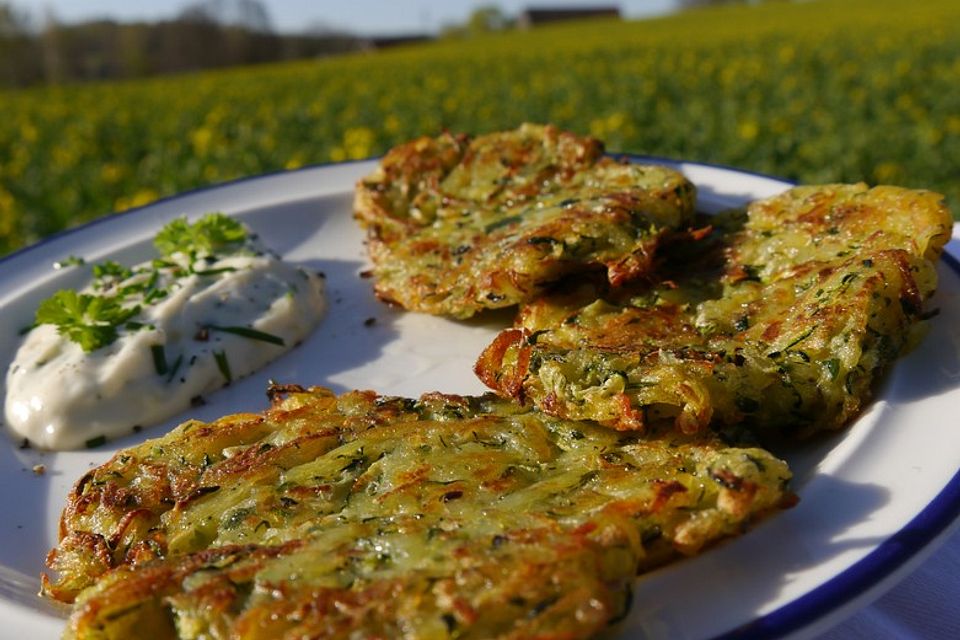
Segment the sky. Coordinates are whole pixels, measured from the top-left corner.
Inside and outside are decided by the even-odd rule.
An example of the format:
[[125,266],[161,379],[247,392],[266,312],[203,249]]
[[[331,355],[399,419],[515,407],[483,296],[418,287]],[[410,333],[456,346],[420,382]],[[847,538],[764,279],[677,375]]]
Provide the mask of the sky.
[[[319,24],[342,28],[361,35],[435,32],[445,25],[464,22],[474,8],[485,5],[496,5],[509,15],[515,15],[526,7],[560,6],[618,5],[627,18],[652,16],[666,13],[674,8],[676,0],[261,0],[269,12],[274,28],[282,32],[299,32]],[[150,20],[173,17],[188,0],[13,0],[12,4],[26,10],[36,19],[40,19],[50,11],[60,22],[72,22],[94,18],[110,17],[119,21]]]

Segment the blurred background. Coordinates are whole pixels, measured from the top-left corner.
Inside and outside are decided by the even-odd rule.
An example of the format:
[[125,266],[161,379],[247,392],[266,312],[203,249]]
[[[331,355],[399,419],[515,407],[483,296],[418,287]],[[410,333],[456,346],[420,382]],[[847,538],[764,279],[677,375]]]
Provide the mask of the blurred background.
[[955,0],[765,0],[506,1],[494,3],[453,0],[318,2],[303,0],[202,0],[184,3],[106,0],[0,1],[0,256],[74,224],[188,189],[259,173],[374,156],[407,139],[448,130],[478,133],[514,127],[525,121],[548,122],[605,140],[608,150],[724,164],[807,182],[862,181],[931,189],[944,193],[955,215],[960,214],[960,3]]

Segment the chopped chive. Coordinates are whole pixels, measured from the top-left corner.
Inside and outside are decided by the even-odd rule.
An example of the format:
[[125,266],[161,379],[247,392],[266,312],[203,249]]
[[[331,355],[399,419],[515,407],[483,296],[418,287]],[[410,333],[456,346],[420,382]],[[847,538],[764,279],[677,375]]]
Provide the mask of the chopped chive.
[[106,435],[100,435],[93,438],[86,440],[85,443],[86,448],[93,448],[98,447],[106,443]]
[[166,358],[164,346],[156,344],[150,346],[155,370],[158,375],[165,375],[168,371],[168,366]]
[[225,351],[214,351],[213,354],[216,361],[217,365],[227,384],[232,383],[232,376],[228,360]]
[[181,365],[183,360],[183,354],[181,353],[177,358],[171,368],[166,380],[168,383],[173,379]]
[[237,270],[235,267],[225,267],[221,268],[202,270],[194,270],[193,272],[195,275],[206,276],[216,275],[224,273],[233,272]]
[[238,335],[246,338],[263,341],[281,346],[284,346],[285,342],[281,337],[254,329],[240,326],[226,326],[208,325],[208,329],[216,331]]

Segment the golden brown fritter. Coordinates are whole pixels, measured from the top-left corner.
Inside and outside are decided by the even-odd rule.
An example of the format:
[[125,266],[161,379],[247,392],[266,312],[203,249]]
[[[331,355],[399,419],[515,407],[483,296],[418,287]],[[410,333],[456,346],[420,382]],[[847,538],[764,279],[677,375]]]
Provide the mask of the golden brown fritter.
[[549,413],[571,419],[592,419],[620,429],[637,429],[657,419],[669,419],[686,433],[709,426],[748,426],[762,432],[792,435],[842,427],[860,412],[876,379],[913,341],[923,302],[936,287],[935,262],[951,232],[952,220],[938,194],[890,187],[867,188],[864,184],[796,188],[749,206],[745,221],[732,214],[715,219],[718,229],[685,250],[703,255],[664,258],[674,273],[651,289],[607,295],[555,296],[534,302],[522,311],[516,327],[500,334],[481,356],[475,369],[483,382],[503,395],[530,402]]
[[134,629],[138,638],[238,638],[447,637],[472,638],[589,637],[625,612],[634,575],[677,554],[692,554],[718,538],[739,533],[755,516],[789,503],[789,471],[784,463],[760,449],[728,447],[711,435],[687,436],[673,432],[620,433],[591,423],[556,419],[498,398],[427,394],[419,400],[382,397],[367,391],[335,396],[324,389],[274,388],[274,404],[264,415],[233,415],[209,424],[188,421],[164,437],[121,452],[77,483],[62,518],[61,542],[48,561],[60,579],[44,581],[46,594],[75,603],[67,638],[124,637]]
[[632,164],[605,157],[601,142],[545,126],[526,124],[515,130],[476,137],[444,134],[437,138],[423,137],[390,150],[374,173],[357,183],[354,216],[367,230],[377,296],[411,310],[465,318],[483,309],[505,307],[536,298],[550,284],[571,273],[605,269],[610,283],[621,284],[648,272],[658,243],[668,231],[684,227],[691,218],[696,190],[680,173],[660,166]]

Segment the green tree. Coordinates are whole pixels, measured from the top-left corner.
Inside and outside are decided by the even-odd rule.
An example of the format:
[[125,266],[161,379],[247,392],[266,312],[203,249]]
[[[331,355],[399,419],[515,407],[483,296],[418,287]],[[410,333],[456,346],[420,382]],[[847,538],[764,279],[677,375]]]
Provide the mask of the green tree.
[[509,25],[509,21],[507,17],[500,8],[494,5],[485,5],[474,10],[469,18],[466,26],[467,30],[471,35],[475,34],[501,30],[505,28]]
[[441,37],[450,38],[457,38],[468,37],[491,32],[503,30],[509,28],[513,25],[513,20],[508,16],[496,5],[485,5],[477,8],[473,11],[465,23],[446,26],[441,32]]

